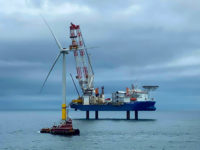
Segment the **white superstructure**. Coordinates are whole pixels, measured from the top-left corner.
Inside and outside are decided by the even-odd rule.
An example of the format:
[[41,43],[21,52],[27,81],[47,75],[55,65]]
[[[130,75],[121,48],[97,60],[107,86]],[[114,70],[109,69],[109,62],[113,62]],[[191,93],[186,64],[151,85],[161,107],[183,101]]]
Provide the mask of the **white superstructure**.
[[112,98],[111,102],[115,102],[114,103],[118,102],[122,102],[127,103],[137,101],[150,101],[155,99],[151,97],[150,96],[150,91],[154,90],[158,88],[158,86],[143,86],[143,89],[135,88],[137,89],[133,88],[132,89],[126,88],[126,91],[117,91],[114,93],[112,93]]

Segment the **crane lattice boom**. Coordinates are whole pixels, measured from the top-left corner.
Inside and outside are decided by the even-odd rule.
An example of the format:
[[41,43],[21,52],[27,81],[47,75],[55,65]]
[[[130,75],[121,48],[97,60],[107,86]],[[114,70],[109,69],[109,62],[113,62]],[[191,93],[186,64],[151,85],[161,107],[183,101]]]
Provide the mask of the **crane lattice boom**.
[[[92,93],[94,89],[93,84],[94,76],[91,64],[90,59],[87,53],[87,49],[86,49],[85,45],[79,25],[74,25],[76,24],[71,23],[70,30],[70,37],[72,41],[72,43],[69,48],[70,50],[74,51],[74,55],[76,66],[77,74],[76,78],[78,79],[79,83],[84,95],[92,95]],[[85,54],[86,52],[87,56],[86,58]]]

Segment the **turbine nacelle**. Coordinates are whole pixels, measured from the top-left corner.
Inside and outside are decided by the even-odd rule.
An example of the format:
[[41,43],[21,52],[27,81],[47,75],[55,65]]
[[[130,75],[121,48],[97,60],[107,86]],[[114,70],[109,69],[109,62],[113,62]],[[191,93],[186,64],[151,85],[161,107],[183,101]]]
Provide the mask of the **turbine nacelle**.
[[65,48],[64,48],[60,50],[60,54],[61,53],[69,54],[70,50]]

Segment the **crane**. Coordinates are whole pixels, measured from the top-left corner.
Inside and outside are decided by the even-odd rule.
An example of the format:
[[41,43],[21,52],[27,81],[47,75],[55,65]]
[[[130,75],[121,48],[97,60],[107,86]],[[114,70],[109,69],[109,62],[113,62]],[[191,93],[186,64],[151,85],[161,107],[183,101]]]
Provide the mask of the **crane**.
[[72,41],[71,45],[69,46],[69,50],[74,52],[74,57],[76,65],[77,76],[76,77],[78,80],[80,86],[83,93],[83,95],[91,96],[93,94],[94,88],[94,74],[93,69],[91,63],[90,57],[87,51],[81,31],[79,25],[74,25],[76,24],[71,23],[70,28],[70,37]]

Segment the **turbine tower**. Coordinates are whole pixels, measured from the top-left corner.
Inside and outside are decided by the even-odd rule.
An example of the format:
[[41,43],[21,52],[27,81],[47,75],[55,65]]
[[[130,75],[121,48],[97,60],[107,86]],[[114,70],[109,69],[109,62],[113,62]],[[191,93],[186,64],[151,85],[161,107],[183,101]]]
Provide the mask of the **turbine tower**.
[[54,38],[59,49],[59,53],[54,62],[50,70],[47,75],[43,84],[41,90],[42,91],[45,85],[50,74],[54,67],[61,55],[62,55],[63,60],[62,58],[62,100],[63,98],[62,103],[62,120],[63,122],[67,120],[68,119],[68,115],[66,111],[66,109],[68,106],[66,104],[66,54],[69,54],[69,49],[63,48],[60,43],[57,39],[51,28],[48,24],[44,17],[43,18],[42,16],[43,20],[49,29],[51,33]]

